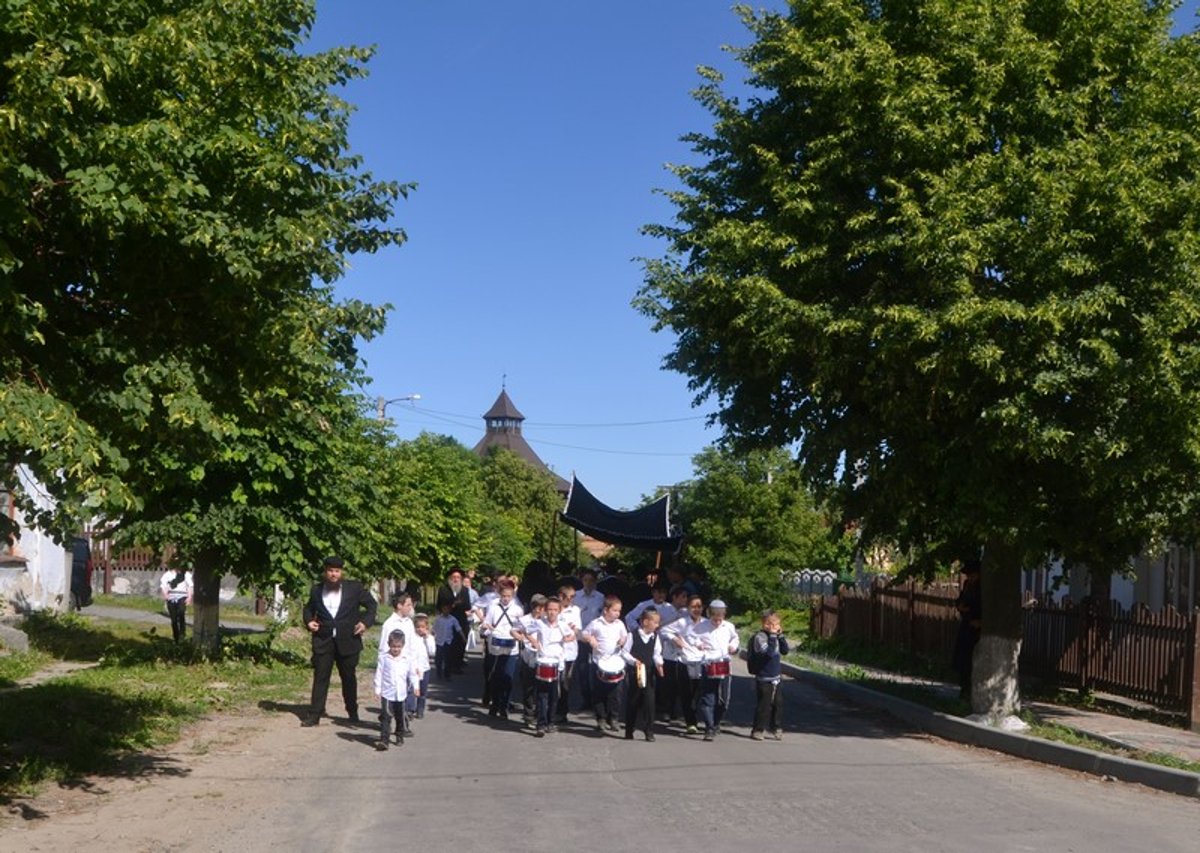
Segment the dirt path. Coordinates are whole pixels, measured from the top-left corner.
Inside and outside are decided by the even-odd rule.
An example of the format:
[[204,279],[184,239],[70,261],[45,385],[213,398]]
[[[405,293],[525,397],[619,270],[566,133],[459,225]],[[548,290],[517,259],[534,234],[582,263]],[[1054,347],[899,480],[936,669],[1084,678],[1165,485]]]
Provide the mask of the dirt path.
[[[298,706],[287,705],[274,710],[250,709],[241,713],[213,715],[188,727],[173,746],[132,759],[118,775],[90,777],[72,785],[51,785],[35,797],[14,801],[0,817],[0,853],[69,850],[146,852],[212,849],[205,841],[206,828],[226,826],[273,813],[281,788],[263,782],[279,779],[309,754],[315,740],[305,734],[318,731],[298,728]],[[360,691],[371,690],[360,671]]]

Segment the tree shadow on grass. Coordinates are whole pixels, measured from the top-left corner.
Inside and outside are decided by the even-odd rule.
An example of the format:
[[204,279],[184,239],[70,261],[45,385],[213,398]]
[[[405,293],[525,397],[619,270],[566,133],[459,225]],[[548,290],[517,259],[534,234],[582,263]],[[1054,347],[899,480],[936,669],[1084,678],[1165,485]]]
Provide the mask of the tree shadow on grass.
[[162,645],[164,641],[149,631],[134,637],[99,628],[95,624],[73,617],[65,617],[37,612],[28,615],[22,625],[32,647],[44,651],[61,660],[98,661],[113,647],[129,648],[137,646],[149,647]]
[[[103,794],[102,784],[88,778],[97,774],[117,778],[138,778],[187,775],[191,770],[174,760],[148,753],[156,735],[173,724],[171,719],[185,716],[185,706],[164,693],[123,696],[112,691],[71,682],[50,682],[8,694],[0,707],[0,804],[10,804],[21,793],[53,779],[64,786]],[[22,810],[28,819],[37,819],[36,809]]]

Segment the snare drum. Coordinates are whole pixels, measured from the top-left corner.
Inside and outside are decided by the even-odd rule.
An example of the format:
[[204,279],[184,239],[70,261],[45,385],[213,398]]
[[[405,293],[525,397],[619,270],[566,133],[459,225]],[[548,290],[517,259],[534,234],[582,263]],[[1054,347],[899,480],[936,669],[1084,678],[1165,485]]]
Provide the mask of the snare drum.
[[597,662],[597,676],[600,681],[607,683],[619,683],[625,678],[625,667],[624,660],[618,655],[611,655],[606,657],[600,658]]
[[538,681],[552,683],[557,681],[560,669],[559,662],[555,659],[538,659],[535,669],[535,676]]
[[504,638],[492,636],[488,639],[492,649],[500,654],[510,654],[512,649],[516,647],[517,641],[513,638]]
[[710,661],[703,664],[703,672],[705,677],[711,679],[720,679],[730,676],[731,672],[730,659],[721,659],[723,660]]

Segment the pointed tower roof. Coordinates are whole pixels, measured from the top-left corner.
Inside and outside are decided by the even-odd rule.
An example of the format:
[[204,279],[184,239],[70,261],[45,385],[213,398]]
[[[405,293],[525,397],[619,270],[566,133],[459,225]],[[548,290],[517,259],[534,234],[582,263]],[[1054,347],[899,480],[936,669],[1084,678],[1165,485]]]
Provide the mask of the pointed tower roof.
[[491,447],[503,447],[515,453],[533,467],[549,474],[554,480],[558,491],[565,496],[571,485],[567,481],[549,469],[523,437],[521,433],[521,424],[525,418],[514,405],[503,388],[494,405],[483,416],[486,425],[485,434],[472,450],[480,456],[484,456]]
[[525,419],[523,415],[517,409],[507,394],[506,390],[504,388],[492,406],[482,417],[486,420],[501,418],[511,419],[521,421]]

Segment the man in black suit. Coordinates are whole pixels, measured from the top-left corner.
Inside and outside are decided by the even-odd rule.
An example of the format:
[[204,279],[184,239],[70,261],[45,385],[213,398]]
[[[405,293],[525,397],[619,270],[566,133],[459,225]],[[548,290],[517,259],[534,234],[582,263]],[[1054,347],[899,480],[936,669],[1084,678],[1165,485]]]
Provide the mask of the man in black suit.
[[356,668],[363,645],[362,635],[375,622],[377,602],[361,582],[343,579],[344,560],[336,556],[326,557],[323,566],[323,582],[314,586],[303,610],[303,619],[312,636],[312,664],[314,669],[310,716],[303,721],[304,726],[315,726],[324,712],[332,670],[337,665],[346,710],[351,721],[358,722],[358,709]]
[[468,616],[472,606],[469,589],[464,585],[462,569],[454,568],[447,573],[446,583],[437,591],[436,605],[439,613],[443,605],[449,604],[451,608],[450,613],[459,622],[462,632],[456,635],[452,641],[450,655],[451,665],[454,672],[461,673],[464,669],[467,633],[469,629]]

